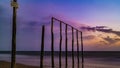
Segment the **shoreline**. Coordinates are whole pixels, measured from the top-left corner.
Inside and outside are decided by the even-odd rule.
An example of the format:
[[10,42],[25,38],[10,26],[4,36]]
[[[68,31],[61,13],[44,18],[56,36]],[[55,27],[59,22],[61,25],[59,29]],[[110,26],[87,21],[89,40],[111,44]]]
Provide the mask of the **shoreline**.
[[[120,58],[120,51],[84,51],[84,55],[83,53],[84,57],[94,57],[92,58],[97,57],[106,57],[110,58],[108,57]],[[16,55],[22,55],[35,56],[40,56],[40,51],[16,51]],[[51,51],[45,51],[44,54],[44,56],[51,56]],[[0,54],[11,54],[11,52],[9,51],[0,51]],[[59,51],[55,51],[54,54],[54,56],[59,56]],[[70,51],[68,51],[68,56],[72,56],[72,52]],[[65,51],[60,52],[63,54],[60,56],[65,56]],[[74,56],[77,56],[77,52],[75,50],[74,52]],[[79,56],[81,56],[81,52],[79,52]]]

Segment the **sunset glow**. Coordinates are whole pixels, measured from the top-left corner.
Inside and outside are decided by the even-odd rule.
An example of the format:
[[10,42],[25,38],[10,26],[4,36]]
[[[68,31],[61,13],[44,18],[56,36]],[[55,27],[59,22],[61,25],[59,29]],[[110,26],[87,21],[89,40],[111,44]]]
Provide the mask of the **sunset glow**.
[[[38,51],[40,48],[41,29],[41,25],[46,25],[46,32],[47,32],[45,40],[49,42],[45,43],[45,46],[46,44],[45,50],[50,50],[50,35],[49,37],[50,29],[50,21],[51,17],[55,17],[73,26],[83,32],[84,48],[84,50],[89,51],[119,51],[120,49],[120,0],[18,0],[19,6],[17,20],[17,50],[22,51],[20,50],[25,50],[29,51],[30,50],[34,50]],[[12,22],[11,24],[12,16],[12,9],[10,5],[10,1],[8,0],[0,0],[0,38],[0,50],[10,50],[11,48],[11,36]],[[55,39],[56,39],[55,43],[56,51],[58,48],[58,43],[59,43],[58,39],[59,39],[58,35],[59,31],[59,26],[58,28],[59,22],[58,24],[54,24],[56,25],[54,30],[56,35]],[[69,41],[71,41],[71,37],[69,35]],[[71,33],[71,29],[69,33],[70,35]],[[71,43],[68,45],[71,46]],[[70,46],[69,48],[70,49],[71,47]],[[64,25],[63,28],[64,30]],[[64,46],[64,41],[63,44]]]

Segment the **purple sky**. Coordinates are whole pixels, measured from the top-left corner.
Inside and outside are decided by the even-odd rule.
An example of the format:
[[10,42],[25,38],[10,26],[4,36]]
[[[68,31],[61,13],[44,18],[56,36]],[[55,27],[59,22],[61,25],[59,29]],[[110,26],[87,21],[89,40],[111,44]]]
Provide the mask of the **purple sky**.
[[[120,1],[118,0],[18,0],[19,6],[17,20],[17,50],[40,50],[40,46],[41,30],[41,25],[45,24],[46,26],[46,36],[45,40],[47,41],[45,44],[45,50],[50,50],[50,19],[52,16],[64,21],[69,24],[75,26],[73,27],[80,29],[82,32],[83,30],[84,38],[84,50],[88,50],[109,51],[113,51],[120,50],[120,24],[120,7]],[[10,1],[8,0],[0,0],[0,38],[0,50],[10,50],[11,48],[11,41],[12,17],[12,9],[10,5]],[[58,50],[59,36],[58,38],[59,29],[58,24],[54,24],[56,25],[54,31],[56,31],[55,34],[55,49]],[[69,50],[71,49],[71,43],[69,43]],[[71,36],[69,36],[69,42],[71,41]],[[63,50],[64,48],[64,41],[63,43]]]

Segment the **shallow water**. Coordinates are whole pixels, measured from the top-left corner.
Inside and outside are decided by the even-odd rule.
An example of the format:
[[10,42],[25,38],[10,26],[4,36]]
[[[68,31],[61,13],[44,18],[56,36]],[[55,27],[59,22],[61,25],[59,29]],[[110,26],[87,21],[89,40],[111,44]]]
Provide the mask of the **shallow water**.
[[[120,58],[105,58],[107,57],[103,58],[105,57],[97,58],[91,58],[87,57],[86,59],[85,57],[85,61],[84,68],[120,68]],[[40,57],[38,56],[34,56],[20,55],[16,55],[16,63],[21,63],[22,64],[36,66],[40,66]],[[51,57],[49,56],[45,56],[44,59],[44,64],[45,68],[50,68],[51,66]],[[10,62],[11,60],[10,59],[10,55],[6,54],[0,54],[0,62],[1,60]],[[58,68],[59,64],[59,57],[56,57],[54,58],[55,62],[55,68]],[[72,57],[68,57],[68,68],[72,68]],[[62,57],[62,68],[65,68],[65,57]],[[75,59],[75,68],[77,68],[77,57],[73,58]],[[80,64],[79,64],[80,66],[82,65]],[[81,59],[80,60],[81,62]]]

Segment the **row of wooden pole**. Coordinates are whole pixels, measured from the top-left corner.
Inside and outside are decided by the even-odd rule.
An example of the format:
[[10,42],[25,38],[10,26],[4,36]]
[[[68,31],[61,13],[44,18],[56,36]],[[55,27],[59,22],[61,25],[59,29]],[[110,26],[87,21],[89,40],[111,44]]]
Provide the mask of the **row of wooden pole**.
[[68,68],[68,33],[67,35],[68,31],[68,27],[69,25],[72,29],[72,68],[76,67],[75,66],[74,59],[74,30],[76,30],[76,34],[77,46],[77,61],[78,59],[77,64],[78,62],[77,68],[80,68],[80,64],[79,66],[80,62],[79,59],[80,61],[79,56],[80,56],[79,53],[80,52],[79,49],[79,34],[77,33],[80,33],[81,45],[81,56],[82,58],[81,63],[81,67],[84,68],[84,57],[83,53],[84,55],[83,50],[83,43],[82,32],[78,30],[70,25],[65,23],[64,22],[57,19],[53,17],[51,19],[51,62],[52,68],[56,67],[55,66],[54,61],[54,30],[53,32],[54,28],[54,20],[56,20],[60,22],[60,36],[59,51],[59,68],[62,68],[62,64],[61,59],[62,53],[61,55],[62,51],[62,24],[65,24],[65,68]]
[[[65,68],[68,68],[68,37],[67,30],[68,32],[68,27],[69,25],[72,29],[72,68],[74,68],[75,64],[74,66],[75,63],[74,62],[74,30],[76,30],[76,34],[77,44],[77,54],[78,66],[77,67],[79,68],[80,67],[79,64],[80,64],[79,59],[79,47],[78,32],[82,33],[81,34],[81,51],[82,61],[81,65],[82,63],[82,68],[84,68],[84,62],[83,49],[83,45],[82,32],[81,32],[70,25],[63,22],[53,17],[52,16],[51,23],[51,62],[52,68],[56,67],[55,66],[54,61],[54,30],[53,32],[54,26],[54,20],[56,20],[60,22],[60,36],[59,51],[59,68],[62,68],[61,56],[62,54],[62,24],[65,24]],[[16,22],[17,8],[15,7],[13,7],[13,17],[12,22],[13,20],[12,31],[12,47],[11,62],[11,68],[16,68]],[[41,46],[40,61],[40,68],[43,68],[43,65],[44,61],[43,63],[44,59],[43,61],[44,57],[44,38],[45,30],[45,26],[42,26],[42,31]],[[13,0],[13,2],[17,2],[17,0]]]

